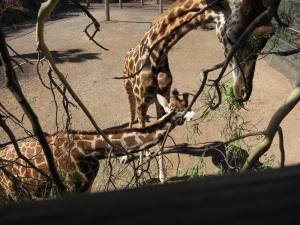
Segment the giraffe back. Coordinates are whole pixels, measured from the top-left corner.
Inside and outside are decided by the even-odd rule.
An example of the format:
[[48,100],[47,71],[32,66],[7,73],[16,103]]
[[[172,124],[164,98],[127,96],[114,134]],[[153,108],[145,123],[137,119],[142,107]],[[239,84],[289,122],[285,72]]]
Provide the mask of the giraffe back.
[[[53,155],[55,165],[59,174],[69,191],[80,192],[85,191],[89,188],[97,173],[99,166],[98,160],[86,157],[83,153],[80,152],[78,145],[84,145],[84,142],[78,142],[78,138],[70,136],[66,138],[66,134],[62,132],[47,136],[47,141]],[[9,145],[0,150],[0,162],[5,170],[0,170],[0,186],[5,190],[6,194],[16,200],[24,198],[28,196],[22,196],[24,193],[20,191],[20,187],[24,188],[27,191],[33,196],[40,197],[46,197],[53,187],[53,184],[40,173],[28,165],[29,164],[19,157],[16,152],[13,145]],[[44,154],[40,144],[36,139],[31,141],[23,142],[19,145],[20,152],[36,167],[50,177],[50,174]],[[8,174],[14,175],[13,180]],[[19,182],[17,187],[15,180]],[[69,137],[71,141],[66,141]],[[82,153],[82,157],[78,156]]]

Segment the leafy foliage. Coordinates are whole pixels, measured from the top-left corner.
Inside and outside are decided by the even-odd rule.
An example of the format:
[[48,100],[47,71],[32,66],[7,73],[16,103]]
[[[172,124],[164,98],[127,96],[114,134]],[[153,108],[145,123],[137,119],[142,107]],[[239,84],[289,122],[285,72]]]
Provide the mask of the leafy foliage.
[[199,158],[193,167],[185,173],[185,176],[188,176],[187,180],[189,181],[192,180],[196,179],[200,177],[203,177],[205,174],[203,170],[205,166],[205,163],[203,157],[202,157],[200,158]]

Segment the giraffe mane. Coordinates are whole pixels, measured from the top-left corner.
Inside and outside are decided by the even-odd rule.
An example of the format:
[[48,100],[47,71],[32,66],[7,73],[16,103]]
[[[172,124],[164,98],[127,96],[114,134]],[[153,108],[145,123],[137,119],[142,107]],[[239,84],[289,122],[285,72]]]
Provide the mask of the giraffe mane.
[[[152,132],[164,126],[164,125],[162,122],[162,120],[167,120],[172,116],[174,115],[175,111],[171,111],[173,112],[167,114],[160,119],[149,125],[143,128],[125,128],[121,129],[113,128],[107,128],[102,131],[107,135],[114,134],[119,134],[133,132],[139,132],[141,133]],[[73,129],[68,131],[69,134],[73,134],[92,135],[99,135],[99,132],[98,132],[94,130],[87,131],[85,130],[77,130]],[[56,134],[62,133],[66,133],[66,131],[58,131],[48,135],[48,137],[58,135]]]

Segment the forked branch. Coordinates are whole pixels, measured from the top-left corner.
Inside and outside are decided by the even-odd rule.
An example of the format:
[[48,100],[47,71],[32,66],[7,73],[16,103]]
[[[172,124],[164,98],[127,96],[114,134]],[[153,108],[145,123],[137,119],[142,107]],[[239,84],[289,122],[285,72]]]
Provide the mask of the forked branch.
[[[96,34],[100,31],[100,24],[95,18],[89,11],[86,7],[82,5],[76,0],[72,0],[73,3],[79,8],[90,18],[92,22],[86,26],[85,31],[84,29],[85,34],[89,37],[89,40],[93,41],[97,46],[107,51],[108,51],[108,49],[104,47],[96,41],[95,40],[94,38]],[[88,30],[91,25],[94,25],[95,30],[94,31],[92,35],[91,36],[88,32]]]
[[252,168],[254,164],[261,156],[267,152],[271,145],[273,141],[274,137],[276,133],[280,128],[280,124],[282,121],[290,112],[297,104],[300,100],[300,84],[298,84],[293,90],[281,107],[274,113],[271,119],[265,132],[264,133],[264,138],[262,142],[255,146],[251,149],[250,154],[241,170],[243,172],[248,170]]

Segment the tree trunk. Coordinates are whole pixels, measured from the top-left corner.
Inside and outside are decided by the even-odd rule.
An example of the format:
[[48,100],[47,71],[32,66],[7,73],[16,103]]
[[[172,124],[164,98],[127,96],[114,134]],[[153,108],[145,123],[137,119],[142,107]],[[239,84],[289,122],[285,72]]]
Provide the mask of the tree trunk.
[[160,8],[159,6],[160,10],[160,13],[163,13],[163,0],[160,0]]
[[119,8],[121,8],[122,10],[123,6],[122,0],[119,0]]
[[141,6],[144,6],[144,0],[141,0]]
[[106,21],[110,21],[110,13],[109,4],[109,0],[105,0],[105,9]]

